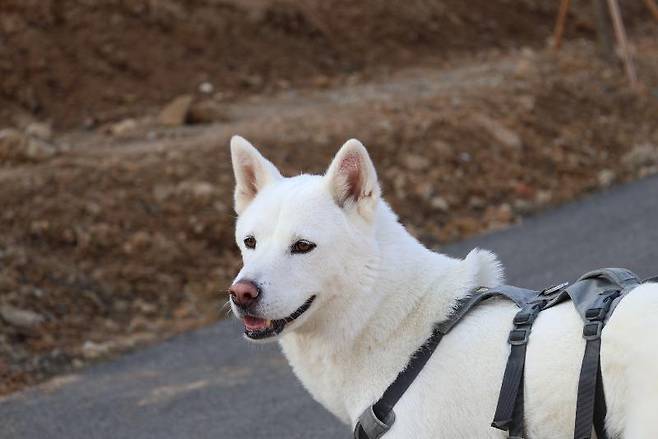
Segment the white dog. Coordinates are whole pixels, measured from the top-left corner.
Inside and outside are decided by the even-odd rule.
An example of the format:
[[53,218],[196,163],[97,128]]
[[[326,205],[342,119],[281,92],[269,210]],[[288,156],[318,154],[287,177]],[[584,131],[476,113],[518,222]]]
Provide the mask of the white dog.
[[[502,283],[503,271],[494,253],[473,249],[463,261],[427,250],[406,231],[388,205],[382,199],[375,169],[367,151],[358,140],[350,140],[340,149],[324,176],[301,175],[287,179],[247,141],[237,136],[230,141],[235,178],[236,239],[245,262],[230,290],[233,311],[244,323],[246,339],[255,340],[278,340],[294,371],[311,395],[342,421],[353,427],[361,413],[377,399],[406,365],[412,353],[430,336],[434,324],[445,319],[458,299],[477,286],[494,286]],[[418,377],[395,407],[396,422],[383,439],[504,438],[508,434],[490,427],[509,350],[507,339],[517,307],[505,300],[491,300],[469,313],[441,343]],[[611,437],[658,439],[658,284],[642,284],[623,299],[603,332],[601,358],[608,411],[606,426]],[[573,438],[577,387],[584,346],[582,320],[569,301],[542,312],[534,326],[528,347],[525,374],[525,419],[528,438]]]

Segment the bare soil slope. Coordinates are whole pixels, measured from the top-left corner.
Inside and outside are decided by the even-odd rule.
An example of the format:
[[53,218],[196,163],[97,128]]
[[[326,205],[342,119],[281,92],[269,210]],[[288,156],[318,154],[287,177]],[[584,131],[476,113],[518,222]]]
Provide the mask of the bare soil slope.
[[[538,0],[511,1],[507,0],[440,1],[410,0],[405,2],[373,0],[355,2],[347,0],[96,0],[3,0],[0,4],[0,124],[18,124],[32,116],[53,121],[59,127],[78,127],[138,113],[181,93],[195,91],[199,83],[210,80],[218,91],[228,96],[286,88],[295,85],[311,86],[355,75],[369,75],[373,69],[383,69],[426,60],[444,60],[457,54],[471,54],[483,49],[542,45],[550,34],[556,7],[555,3]],[[589,8],[576,1],[569,23],[568,37],[592,35],[593,26]],[[627,1],[624,5],[625,16],[630,26],[645,15],[641,2]]]

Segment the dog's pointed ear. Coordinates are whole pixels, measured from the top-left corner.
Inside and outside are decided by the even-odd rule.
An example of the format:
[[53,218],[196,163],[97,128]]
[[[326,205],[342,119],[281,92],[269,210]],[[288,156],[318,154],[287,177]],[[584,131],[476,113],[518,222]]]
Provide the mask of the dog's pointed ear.
[[262,156],[258,150],[245,139],[237,135],[232,137],[230,142],[232,161],[236,182],[234,194],[234,208],[236,213],[240,214],[263,188],[267,185],[283,177],[273,164]]
[[325,175],[330,192],[338,205],[343,208],[350,208],[355,205],[359,212],[369,220],[372,216],[373,212],[381,193],[374,165],[365,147],[357,139],[350,139],[343,145],[334,158]]

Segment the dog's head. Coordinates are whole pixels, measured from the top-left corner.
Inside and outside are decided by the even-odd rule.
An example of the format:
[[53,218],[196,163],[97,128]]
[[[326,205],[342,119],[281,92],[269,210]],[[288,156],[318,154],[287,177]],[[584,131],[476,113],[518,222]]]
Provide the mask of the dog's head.
[[232,310],[244,324],[245,336],[252,340],[272,340],[282,333],[312,327],[332,318],[331,313],[340,312],[336,304],[349,299],[350,291],[368,282],[376,265],[377,243],[374,234],[374,223],[380,198],[380,190],[374,166],[366,150],[358,140],[350,140],[343,145],[323,176],[307,175],[286,178],[245,139],[236,136],[231,139],[232,162],[236,180],[235,193],[235,209],[238,215],[235,237],[242,254],[243,266],[229,290]]

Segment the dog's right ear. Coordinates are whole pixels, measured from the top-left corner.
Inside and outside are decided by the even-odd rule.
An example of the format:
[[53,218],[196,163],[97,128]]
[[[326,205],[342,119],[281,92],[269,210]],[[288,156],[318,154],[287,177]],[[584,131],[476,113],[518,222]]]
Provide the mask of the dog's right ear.
[[365,147],[357,139],[350,139],[343,145],[334,158],[325,175],[326,180],[333,198],[339,206],[345,209],[356,208],[357,212],[367,219],[372,219],[376,205],[381,193],[374,165]]
[[282,178],[277,168],[260,154],[258,150],[245,139],[236,135],[231,138],[230,145],[231,149],[232,163],[236,181],[234,196],[234,208],[238,216],[265,186],[277,180]]

